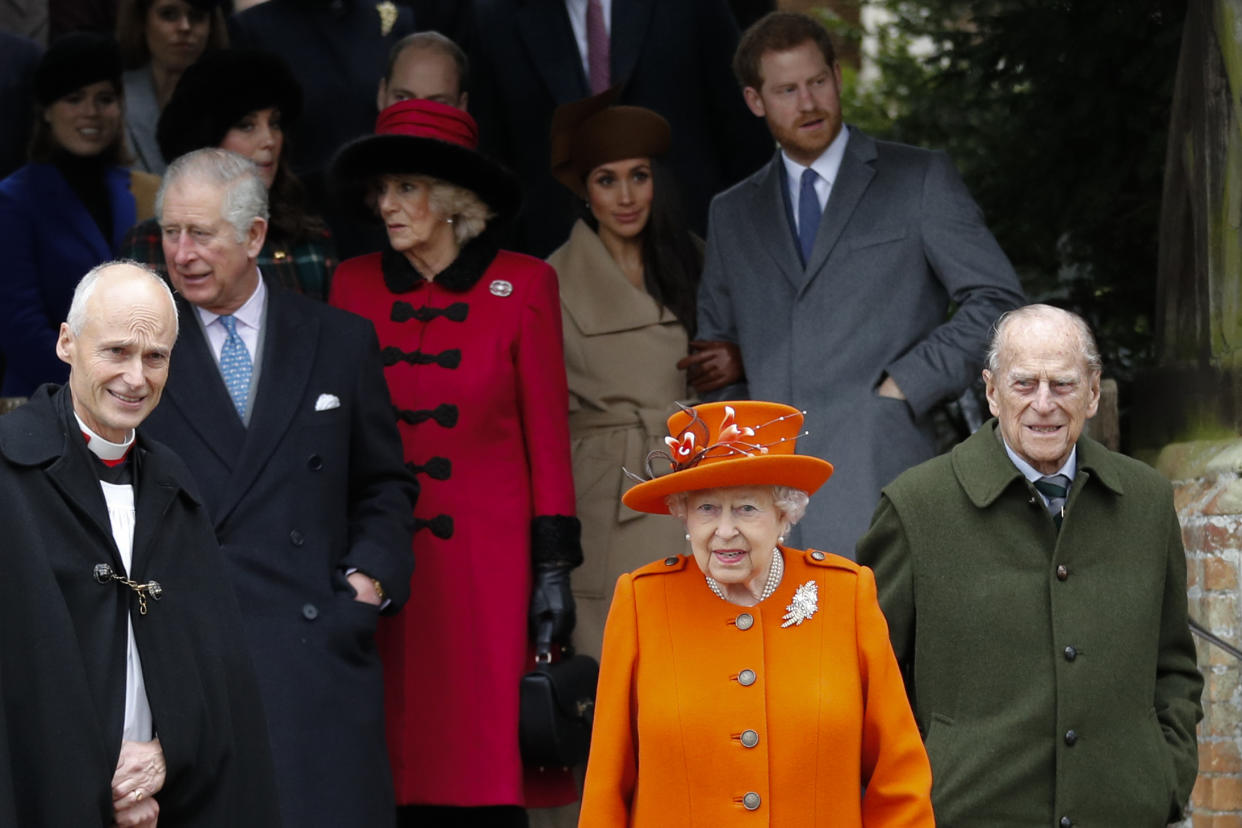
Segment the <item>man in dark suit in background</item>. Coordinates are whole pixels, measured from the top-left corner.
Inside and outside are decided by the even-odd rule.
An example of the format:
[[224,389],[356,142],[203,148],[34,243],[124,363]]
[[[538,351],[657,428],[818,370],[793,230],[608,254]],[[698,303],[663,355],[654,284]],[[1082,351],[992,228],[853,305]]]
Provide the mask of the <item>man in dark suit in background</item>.
[[467,110],[468,98],[467,87],[469,76],[469,66],[466,54],[455,42],[437,31],[422,31],[404,37],[393,46],[389,54],[386,73],[380,81],[377,97],[377,110],[382,110],[401,100],[430,100],[463,110]]
[[384,736],[381,668],[372,638],[379,613],[395,612],[409,595],[415,485],[402,464],[401,448],[372,326],[365,320],[264,283],[255,264],[267,227],[266,191],[251,162],[224,150],[205,149],[180,157],[166,172],[157,205],[169,274],[185,321],[162,408],[149,421],[149,433],[176,447],[202,487],[240,604],[269,722],[284,824],[294,826],[392,825],[395,812]]
[[730,84],[729,60],[737,40],[737,29],[725,0],[475,0],[471,56],[470,110],[478,122],[482,147],[518,173],[524,187],[524,205],[519,220],[517,246],[525,252],[544,257],[566,240],[575,215],[570,200],[550,172],[549,126],[556,107],[617,85],[622,89],[616,103],[645,106],[666,117],[672,128],[672,147],[665,160],[676,178],[691,227],[701,234],[705,233],[707,205],[713,195],[756,169],[771,154],[771,140],[747,114]]
[[[699,339],[738,343],[747,386],[723,392],[805,408],[808,433],[798,450],[830,460],[836,469],[830,490],[813,500],[789,541],[849,556],[879,498],[880,488],[902,471],[936,453],[931,413],[937,404],[960,393],[977,375],[990,326],[1000,313],[1023,302],[1017,275],[984,224],[981,213],[946,154],[877,140],[843,124],[840,101],[841,74],[828,33],[806,15],[773,12],[748,29],[739,45],[734,67],[752,114],[764,118],[780,149],[766,166],[713,201],[698,311]],[[710,365],[713,353],[684,360],[703,383],[718,387],[741,379],[741,365]]]

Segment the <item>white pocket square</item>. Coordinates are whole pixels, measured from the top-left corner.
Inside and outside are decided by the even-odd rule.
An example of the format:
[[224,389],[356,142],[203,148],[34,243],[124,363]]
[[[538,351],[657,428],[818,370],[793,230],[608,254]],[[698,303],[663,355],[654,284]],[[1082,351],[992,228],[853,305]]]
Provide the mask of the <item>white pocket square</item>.
[[340,400],[336,395],[324,393],[319,396],[315,404],[315,411],[323,411],[340,408]]

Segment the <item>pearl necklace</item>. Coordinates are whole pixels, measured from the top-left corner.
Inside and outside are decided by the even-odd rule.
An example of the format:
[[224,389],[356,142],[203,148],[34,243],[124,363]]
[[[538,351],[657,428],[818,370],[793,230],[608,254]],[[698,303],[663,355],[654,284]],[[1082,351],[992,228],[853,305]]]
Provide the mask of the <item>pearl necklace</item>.
[[[783,574],[783,558],[778,548],[773,549],[773,558],[770,564],[768,576],[763,590],[758,600],[760,603],[772,595],[779,584]],[[707,585],[716,596],[723,600],[728,600],[718,582],[710,576],[705,576]]]

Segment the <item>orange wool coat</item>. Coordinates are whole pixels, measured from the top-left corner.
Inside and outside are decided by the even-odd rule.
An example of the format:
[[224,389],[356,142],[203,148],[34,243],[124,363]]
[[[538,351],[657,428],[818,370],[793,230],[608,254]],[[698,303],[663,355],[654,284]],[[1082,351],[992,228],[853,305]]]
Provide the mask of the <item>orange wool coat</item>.
[[[713,595],[693,559],[676,555],[619,578],[606,628],[592,743],[579,826],[590,828],[665,826],[935,826],[930,801],[931,771],[890,645],[871,571],[830,553],[782,548],[787,570],[772,597],[754,607],[739,607]],[[813,581],[818,587],[818,611],[800,625],[781,627],[797,588]]]

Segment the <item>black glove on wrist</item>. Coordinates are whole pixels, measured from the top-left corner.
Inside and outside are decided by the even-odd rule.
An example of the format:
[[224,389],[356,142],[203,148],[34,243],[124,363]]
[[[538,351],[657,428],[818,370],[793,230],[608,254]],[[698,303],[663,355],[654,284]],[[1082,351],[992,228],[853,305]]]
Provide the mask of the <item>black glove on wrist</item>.
[[537,653],[550,653],[554,642],[568,644],[575,624],[575,604],[570,585],[570,566],[555,564],[537,564],[534,571],[529,616],[530,629]]

